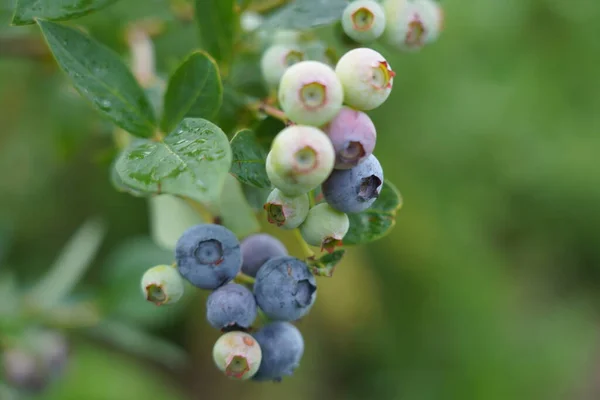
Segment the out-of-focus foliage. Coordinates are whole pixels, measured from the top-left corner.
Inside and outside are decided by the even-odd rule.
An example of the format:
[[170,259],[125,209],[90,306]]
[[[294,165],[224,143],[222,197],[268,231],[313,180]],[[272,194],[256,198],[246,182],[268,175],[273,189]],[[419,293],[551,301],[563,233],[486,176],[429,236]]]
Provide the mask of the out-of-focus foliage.
[[[600,3],[588,0],[575,3],[558,0],[508,0],[492,2],[445,0],[446,29],[439,42],[416,54],[396,54],[382,47],[397,75],[391,100],[371,114],[378,128],[377,154],[385,168],[386,178],[400,186],[405,202],[392,235],[364,249],[352,249],[330,278],[319,278],[319,301],[310,317],[300,323],[308,347],[296,376],[278,385],[233,384],[214,370],[209,352],[217,335],[205,323],[202,299],[191,299],[186,312],[161,315],[149,328],[145,309],[134,310],[128,294],[138,295],[138,261],[114,260],[114,249],[148,232],[146,201],[114,191],[108,177],[113,156],[112,128],[75,94],[47,55],[37,27],[10,27],[12,1],[0,0],[0,169],[0,231],[12,232],[11,241],[0,240],[1,272],[10,268],[22,283],[33,282],[49,267],[67,239],[90,215],[102,215],[108,229],[105,242],[79,290],[98,295],[113,321],[132,323],[150,341],[160,336],[187,350],[193,358],[188,368],[171,370],[124,343],[109,342],[101,332],[85,332],[72,336],[72,362],[65,377],[43,398],[55,400],[86,399],[312,399],[503,400],[508,399],[583,400],[600,398],[598,338],[600,271],[600,164],[596,153],[600,147],[600,84],[597,71],[600,60]],[[197,27],[184,19],[194,17],[184,0],[124,0],[75,23],[126,57],[125,29],[131,21],[156,17],[166,21],[164,33],[156,37],[158,70],[170,74],[190,51],[198,48]],[[178,348],[169,348],[164,354],[177,360]],[[157,264],[170,261],[155,248]],[[123,271],[112,273],[110,264],[122,265]]]

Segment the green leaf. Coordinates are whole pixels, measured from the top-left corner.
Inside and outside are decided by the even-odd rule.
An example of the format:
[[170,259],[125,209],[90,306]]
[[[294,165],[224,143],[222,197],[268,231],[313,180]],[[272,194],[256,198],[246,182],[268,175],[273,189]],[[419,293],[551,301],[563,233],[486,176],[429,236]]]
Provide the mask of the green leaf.
[[265,165],[267,152],[258,142],[255,133],[250,130],[246,129],[238,132],[233,138],[231,142],[231,146],[233,157],[231,172],[240,182],[260,188],[267,188],[272,185],[267,175]]
[[217,65],[211,57],[203,52],[195,52],[188,57],[178,68],[170,79],[164,102],[164,114],[161,124],[163,132],[169,132],[186,117],[212,119],[220,108],[223,100],[223,89]]
[[99,220],[92,219],[84,223],[74,235],[70,239],[46,274],[29,292],[30,299],[39,307],[50,308],[64,299],[71,291],[79,281],[96,256],[106,231],[105,225]]
[[371,208],[363,212],[355,214],[349,214],[350,224],[350,228],[343,240],[343,245],[352,245],[368,243],[378,240],[388,234],[395,225],[396,214],[402,206],[402,198],[397,188],[392,184],[388,182],[384,182],[380,195]]
[[219,215],[222,220],[222,224],[233,232],[239,239],[260,231],[260,226],[253,208],[248,204],[240,183],[233,176],[229,175],[226,181],[219,204]]
[[132,145],[121,154],[116,163],[116,170],[124,186],[148,194],[164,193],[188,197],[204,204],[216,204],[220,197],[232,160],[231,150],[227,137],[220,128],[208,121],[201,119],[184,119],[174,131],[161,141],[142,141]]
[[151,137],[154,133],[156,128],[155,118],[152,106],[142,89],[138,84],[130,71],[116,53],[75,29],[48,21],[38,20],[39,25],[54,56],[60,66],[70,78],[77,91],[85,98],[90,101],[99,112],[125,130],[140,137]]
[[346,250],[337,250],[330,254],[327,254],[318,259],[313,258],[306,261],[314,275],[326,277],[332,277],[334,272],[337,265],[342,259],[345,254]]
[[124,184],[116,169],[116,162],[119,159],[115,159],[111,166],[110,171],[110,181],[115,189],[119,192],[126,193],[135,197],[146,197],[146,194],[144,192],[131,188]]
[[55,21],[59,21],[77,18],[86,15],[115,3],[118,0],[17,0],[15,11],[11,24],[14,25],[21,25],[34,24],[36,18],[42,18]]
[[346,0],[296,0],[282,7],[270,16],[264,23],[261,28],[264,29],[290,29],[303,30],[333,23],[341,19],[344,9],[350,2]]
[[234,10],[235,0],[195,0],[195,13],[200,33],[201,40],[204,49],[220,62],[228,64],[233,55],[233,44],[237,34],[238,22]]
[[286,126],[282,121],[276,118],[268,116],[258,123],[255,129],[256,134],[256,138],[263,148],[269,150],[272,142],[276,135],[282,131]]

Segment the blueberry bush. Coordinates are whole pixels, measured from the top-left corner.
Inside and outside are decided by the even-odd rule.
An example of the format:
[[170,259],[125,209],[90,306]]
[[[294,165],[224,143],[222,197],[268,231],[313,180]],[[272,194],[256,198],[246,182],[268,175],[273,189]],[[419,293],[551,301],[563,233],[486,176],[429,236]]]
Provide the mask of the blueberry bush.
[[[417,1],[189,0],[44,1],[0,0],[0,243],[0,399],[215,399],[246,398],[329,399],[598,399],[597,370],[599,191],[597,113],[598,3],[551,0],[480,2],[442,1],[448,22],[443,41],[416,52],[439,36],[438,3]],[[373,92],[356,77],[370,58],[388,63],[364,78],[379,85],[390,80],[391,89]],[[399,188],[407,204],[399,213]]]
[[[158,256],[139,277],[143,299],[159,306],[170,306],[183,299],[187,285],[212,291],[205,308],[210,325],[225,332],[214,346],[213,357],[218,368],[233,379],[280,380],[298,368],[304,349],[302,335],[291,323],[306,316],[317,299],[317,277],[331,277],[348,247],[369,243],[389,234],[403,201],[396,187],[385,179],[383,169],[375,155],[377,130],[367,113],[383,104],[392,94],[396,73],[382,52],[414,51],[436,40],[443,26],[442,8],[435,0],[362,0],[351,2],[344,0],[251,1],[213,0],[180,3],[179,18],[190,18],[196,25],[200,44],[164,73],[158,70],[154,42],[161,34],[161,20],[147,20],[128,26],[127,41],[132,58],[128,61],[77,24],[77,19],[90,14],[107,12],[117,0],[18,0],[14,6],[12,26],[36,25],[56,63],[67,76],[73,91],[113,126],[115,153],[108,178],[117,191],[150,199],[153,242],[173,252],[173,264]],[[41,391],[67,358],[63,337],[51,331],[31,333],[33,339],[22,340],[18,326],[3,345],[10,349],[3,356],[8,386],[24,390]],[[89,246],[82,259],[66,256],[26,296],[44,313],[69,294],[99,247],[104,234],[102,224],[92,221],[80,229],[70,246]],[[285,246],[271,234],[259,233],[262,219],[284,230],[293,230],[303,252],[290,257]],[[34,343],[45,340],[59,341],[54,354],[45,355]],[[321,37],[319,27],[336,26],[334,37]],[[88,310],[91,319],[101,317]]]

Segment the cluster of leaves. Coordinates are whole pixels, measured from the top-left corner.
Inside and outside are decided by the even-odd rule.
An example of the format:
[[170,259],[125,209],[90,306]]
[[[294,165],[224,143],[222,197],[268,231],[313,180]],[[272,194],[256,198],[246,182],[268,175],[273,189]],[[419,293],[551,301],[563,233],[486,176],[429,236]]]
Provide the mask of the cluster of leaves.
[[[115,0],[76,0],[56,1],[18,0],[13,20],[14,25],[37,24],[57,62],[70,79],[75,89],[103,115],[126,132],[128,144],[113,163],[112,180],[118,190],[145,197],[163,193],[184,198],[222,218],[225,224],[239,236],[245,236],[258,229],[255,212],[247,203],[253,199],[259,204],[271,185],[265,171],[265,160],[271,139],[284,127],[283,122],[264,116],[256,106],[266,94],[259,75],[249,79],[252,69],[247,67],[254,61],[255,72],[259,51],[245,50],[248,38],[240,29],[240,13],[247,8],[262,9],[267,16],[261,30],[273,30],[281,27],[306,30],[338,21],[347,0],[300,0],[289,3],[279,2],[265,6],[259,2],[225,0],[195,1],[195,16],[203,49],[193,52],[172,73],[164,90],[152,90],[161,84],[155,81],[143,87],[119,55],[78,29],[59,22],[75,18],[111,5]],[[393,185],[386,183],[381,197],[372,209],[351,217],[351,226],[345,241],[347,245],[366,243],[384,236],[394,226],[395,214],[402,201]],[[235,176],[239,183],[228,179],[229,174]],[[234,133],[230,143],[227,133]]]

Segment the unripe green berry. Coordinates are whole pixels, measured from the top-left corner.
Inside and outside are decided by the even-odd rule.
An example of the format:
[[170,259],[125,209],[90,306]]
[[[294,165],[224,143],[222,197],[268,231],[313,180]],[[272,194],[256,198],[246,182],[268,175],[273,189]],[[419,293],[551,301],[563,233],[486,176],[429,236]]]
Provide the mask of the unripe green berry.
[[240,380],[245,380],[249,379],[256,374],[260,365],[262,358],[262,352],[260,347],[256,340],[250,335],[246,333],[237,331],[224,334],[218,339],[213,348],[213,358],[215,363],[219,370],[223,372],[230,378]]
[[184,292],[184,284],[183,279],[175,267],[168,265],[158,265],[147,270],[144,274],[141,281],[141,288],[145,299],[157,305],[171,304],[180,300]]
[[299,125],[295,125],[286,128],[277,135],[273,141],[271,149],[267,157],[266,164],[267,173],[273,185],[288,196],[298,196],[306,193],[320,185],[329,175],[333,169],[335,161],[335,153],[332,143],[325,133],[314,127]]
[[307,192],[298,196],[288,196],[278,189],[274,189],[269,195],[264,207],[267,213],[268,222],[284,229],[295,229],[305,220],[310,208],[309,200]]
[[374,41],[382,35],[384,31],[386,22],[384,11],[380,4],[373,0],[358,0],[349,4],[344,11],[342,18],[342,26],[345,32],[350,38],[359,43],[366,43]]
[[332,253],[336,246],[340,246],[344,237],[349,229],[349,219],[347,215],[334,209],[326,203],[322,203],[317,205],[310,210],[304,223],[299,227],[303,238],[309,245],[316,246],[320,246],[322,249]]
[[398,0],[386,0],[384,6],[386,17],[386,28],[384,33],[384,37],[387,43],[403,51],[416,51],[421,49],[425,44],[430,43],[436,40],[442,28],[443,22],[443,14],[442,10],[435,0],[418,0],[414,1]]
[[278,94],[280,104],[282,109],[290,120],[298,124],[317,126],[321,126],[329,122],[341,109],[344,95],[341,82],[331,67],[318,61],[304,61],[287,68],[281,79]]
[[336,73],[343,86],[345,103],[350,106],[359,110],[371,110],[380,106],[389,96],[391,92],[393,84],[393,79],[395,75],[386,59],[379,53],[369,48],[359,48],[350,51],[343,55],[336,67]]
[[261,68],[262,74],[267,84],[272,87],[277,87],[285,71],[291,66],[304,60],[304,53],[295,46],[283,45],[273,45],[265,51],[261,59]]

